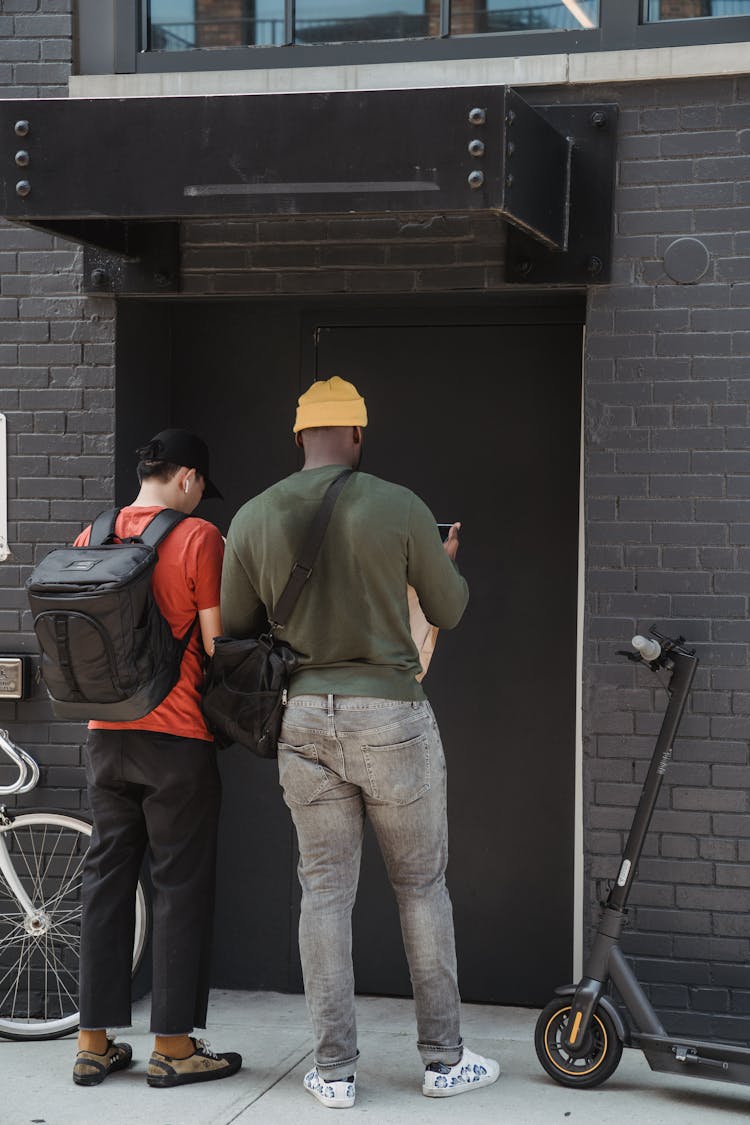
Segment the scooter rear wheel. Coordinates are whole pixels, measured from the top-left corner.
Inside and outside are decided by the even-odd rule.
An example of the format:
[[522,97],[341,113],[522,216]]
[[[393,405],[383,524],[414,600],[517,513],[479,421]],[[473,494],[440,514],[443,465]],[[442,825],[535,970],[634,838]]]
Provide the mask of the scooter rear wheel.
[[557,1082],[570,1088],[591,1088],[599,1085],[610,1077],[620,1062],[623,1046],[610,1016],[600,1005],[595,1009],[587,1039],[582,1045],[581,1053],[573,1054],[564,1047],[563,1042],[568,1026],[571,1010],[570,998],[559,997],[549,1003],[539,1016],[535,1030],[535,1046],[537,1055],[543,1068]]

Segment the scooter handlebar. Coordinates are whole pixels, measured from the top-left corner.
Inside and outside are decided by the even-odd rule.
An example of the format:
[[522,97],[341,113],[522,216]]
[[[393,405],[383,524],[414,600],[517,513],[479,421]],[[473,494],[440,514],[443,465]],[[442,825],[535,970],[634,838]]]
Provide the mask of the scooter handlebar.
[[636,649],[643,660],[650,663],[658,659],[662,653],[662,648],[658,641],[652,638],[640,635],[636,635],[632,640],[632,646]]

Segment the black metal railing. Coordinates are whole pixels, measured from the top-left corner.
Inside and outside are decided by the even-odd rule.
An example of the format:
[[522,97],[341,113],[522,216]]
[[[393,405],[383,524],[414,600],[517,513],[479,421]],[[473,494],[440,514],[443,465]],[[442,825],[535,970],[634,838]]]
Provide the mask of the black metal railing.
[[280,45],[284,43],[285,26],[283,18],[265,18],[257,19],[246,17],[245,18],[150,22],[149,49],[156,51],[182,51],[202,48],[254,45]]

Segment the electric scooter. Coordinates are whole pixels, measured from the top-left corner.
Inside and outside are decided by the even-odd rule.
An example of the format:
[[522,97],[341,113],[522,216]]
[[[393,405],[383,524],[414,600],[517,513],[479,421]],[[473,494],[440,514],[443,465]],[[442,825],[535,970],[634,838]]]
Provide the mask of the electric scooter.
[[[590,1088],[600,1085],[612,1075],[620,1062],[624,1045],[642,1050],[652,1070],[682,1074],[713,1080],[750,1084],[750,1048],[699,1040],[667,1033],[624,956],[619,943],[629,895],[665,773],[672,756],[673,743],[688,697],[698,662],[695,652],[684,648],[684,638],[669,639],[652,627],[649,637],[637,636],[631,641],[635,651],[620,653],[635,662],[646,665],[653,673],[667,672],[669,700],[618,873],[602,911],[597,931],[580,983],[556,988],[556,995],[539,1016],[535,1030],[535,1049],[543,1069],[560,1084],[574,1088]],[[635,1027],[631,1028],[606,992],[609,981],[614,984]]]

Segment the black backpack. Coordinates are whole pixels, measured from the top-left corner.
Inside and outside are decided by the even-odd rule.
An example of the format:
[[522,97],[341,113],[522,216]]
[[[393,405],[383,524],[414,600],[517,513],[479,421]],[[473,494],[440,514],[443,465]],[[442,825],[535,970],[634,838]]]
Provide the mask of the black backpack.
[[52,702],[55,715],[59,718],[127,722],[142,718],[162,702],[178,680],[182,658],[198,615],[180,639],[174,637],[151,592],[151,577],[158,558],[156,547],[186,515],[166,508],[155,515],[140,536],[115,542],[114,527],[119,510],[101,513],[92,525],[89,546],[54,548],[34,570],[25,583],[41,654],[41,674]]

